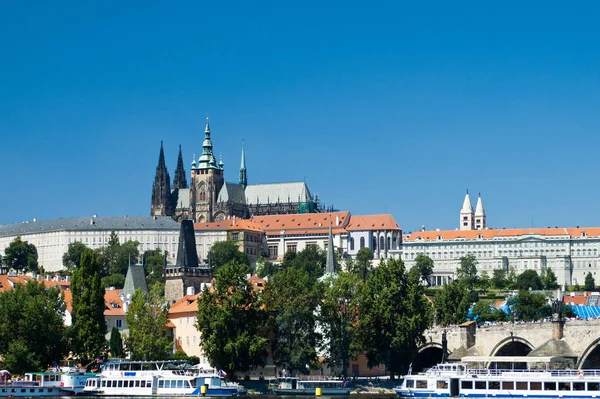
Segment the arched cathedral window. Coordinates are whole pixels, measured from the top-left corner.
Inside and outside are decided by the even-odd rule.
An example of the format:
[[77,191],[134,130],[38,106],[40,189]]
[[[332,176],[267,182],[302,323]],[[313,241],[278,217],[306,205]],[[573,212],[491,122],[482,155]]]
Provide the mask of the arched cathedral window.
[[366,238],[362,237],[360,239],[360,249],[364,248],[365,246],[365,239]]
[[379,249],[381,250],[384,250],[385,248],[385,241],[383,236],[381,236],[379,242],[380,240],[379,245],[380,245]]
[[354,239],[352,236],[350,239],[350,250],[352,250],[353,252],[354,248]]

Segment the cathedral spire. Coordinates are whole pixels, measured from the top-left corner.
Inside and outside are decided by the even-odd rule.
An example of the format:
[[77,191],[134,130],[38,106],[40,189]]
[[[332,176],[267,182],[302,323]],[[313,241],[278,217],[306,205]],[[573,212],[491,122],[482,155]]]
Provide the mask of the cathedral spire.
[[242,141],[242,147],[241,162],[239,179],[239,183],[243,188],[245,190],[247,186],[247,174],[245,160],[245,154],[244,141]]
[[174,177],[173,185],[173,189],[183,189],[187,188],[187,181],[184,168],[183,161],[181,145],[179,147],[179,151],[177,165]]
[[477,230],[481,230],[486,229],[487,225],[486,224],[486,218],[485,211],[483,207],[482,202],[481,195],[479,194],[475,212],[474,214],[475,224],[475,229]]
[[167,170],[164,155],[163,143],[162,140],[159,154],[159,158],[152,189],[151,210],[151,216],[171,216],[172,214],[171,200],[170,177]]
[[209,123],[209,119],[208,114],[206,120],[205,137],[203,143],[203,147],[202,154],[199,159],[198,163],[198,167],[201,169],[211,168],[216,168],[216,162],[213,154],[213,150],[211,138],[211,132]]
[[473,230],[474,226],[474,214],[469,195],[468,189],[460,212],[460,230]]

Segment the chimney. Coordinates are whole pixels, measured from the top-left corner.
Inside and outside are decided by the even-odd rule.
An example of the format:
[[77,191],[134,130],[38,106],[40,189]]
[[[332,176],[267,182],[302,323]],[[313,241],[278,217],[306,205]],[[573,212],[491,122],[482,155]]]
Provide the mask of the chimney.
[[336,215],[336,226],[339,226],[340,222],[340,220],[339,215]]

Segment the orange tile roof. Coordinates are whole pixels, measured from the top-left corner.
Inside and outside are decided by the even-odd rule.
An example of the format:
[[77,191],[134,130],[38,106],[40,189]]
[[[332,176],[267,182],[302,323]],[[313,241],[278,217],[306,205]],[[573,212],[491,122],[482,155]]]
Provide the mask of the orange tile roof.
[[253,285],[254,289],[254,290],[263,291],[266,281],[256,275],[251,275],[248,281]]
[[72,292],[69,290],[62,290],[61,293],[63,295],[63,299],[66,305],[67,310],[68,310],[71,314],[73,310],[72,307]]
[[194,224],[194,229],[200,231],[206,230],[227,231],[236,231],[243,230],[259,232],[263,231],[260,224],[250,220],[235,218],[231,218],[219,222],[197,223]]
[[106,290],[104,296],[106,308],[104,312],[104,316],[124,316],[125,314],[123,307],[123,302],[119,296],[122,290],[120,289],[116,289],[114,290]]
[[567,304],[569,304],[573,303],[573,305],[577,306],[582,305],[586,305],[588,300],[588,296],[571,296],[565,295],[563,298],[563,302]]
[[[252,221],[260,223],[263,230],[269,235],[279,235],[282,230],[286,230],[286,234],[316,234],[328,232],[330,221],[333,225],[332,229],[334,234],[338,234],[344,232],[350,218],[350,212],[334,212],[330,213],[317,213],[272,215],[254,216]],[[339,224],[336,223],[339,219]]]
[[378,214],[374,215],[352,215],[348,225],[346,228],[348,231],[383,230],[400,230],[400,228],[394,219],[391,214]]
[[418,239],[427,240],[437,240],[439,236],[446,240],[451,240],[460,238],[469,239],[475,239],[480,237],[484,239],[490,239],[496,237],[514,237],[526,235],[561,236],[570,236],[574,237],[581,236],[581,232],[586,232],[586,234],[591,236],[600,235],[600,228],[529,228],[515,229],[496,229],[474,230],[452,230],[430,231],[419,231],[411,234],[405,238],[405,241],[414,241]]
[[186,313],[191,313],[198,312],[198,305],[197,300],[201,294],[196,294],[194,295],[187,295],[182,298],[171,305],[168,313],[171,315]]
[[29,282],[32,278],[28,276],[20,276],[10,277],[7,275],[0,275],[0,292],[2,292],[8,290],[13,289],[16,284],[26,284],[28,280]]

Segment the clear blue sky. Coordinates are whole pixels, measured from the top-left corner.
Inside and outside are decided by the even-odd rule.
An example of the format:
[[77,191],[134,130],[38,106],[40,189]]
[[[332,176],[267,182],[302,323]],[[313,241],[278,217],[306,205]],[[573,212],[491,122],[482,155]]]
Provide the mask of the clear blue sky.
[[307,180],[311,191],[336,208],[358,214],[390,212],[407,233],[421,227],[455,229],[465,190],[482,193],[490,226],[504,227],[600,225],[598,172],[600,168],[600,5],[597,1],[433,2],[328,2],[248,1],[218,2],[112,1],[82,2],[5,2],[0,13],[0,150],[1,168],[0,223],[85,215],[149,215],[151,189],[161,139],[165,146],[169,172],[174,175],[178,145],[182,144],[187,174],[193,153],[200,154],[206,113],[210,114],[215,152],[223,154],[227,180],[237,182],[241,141],[245,138],[249,183]]

